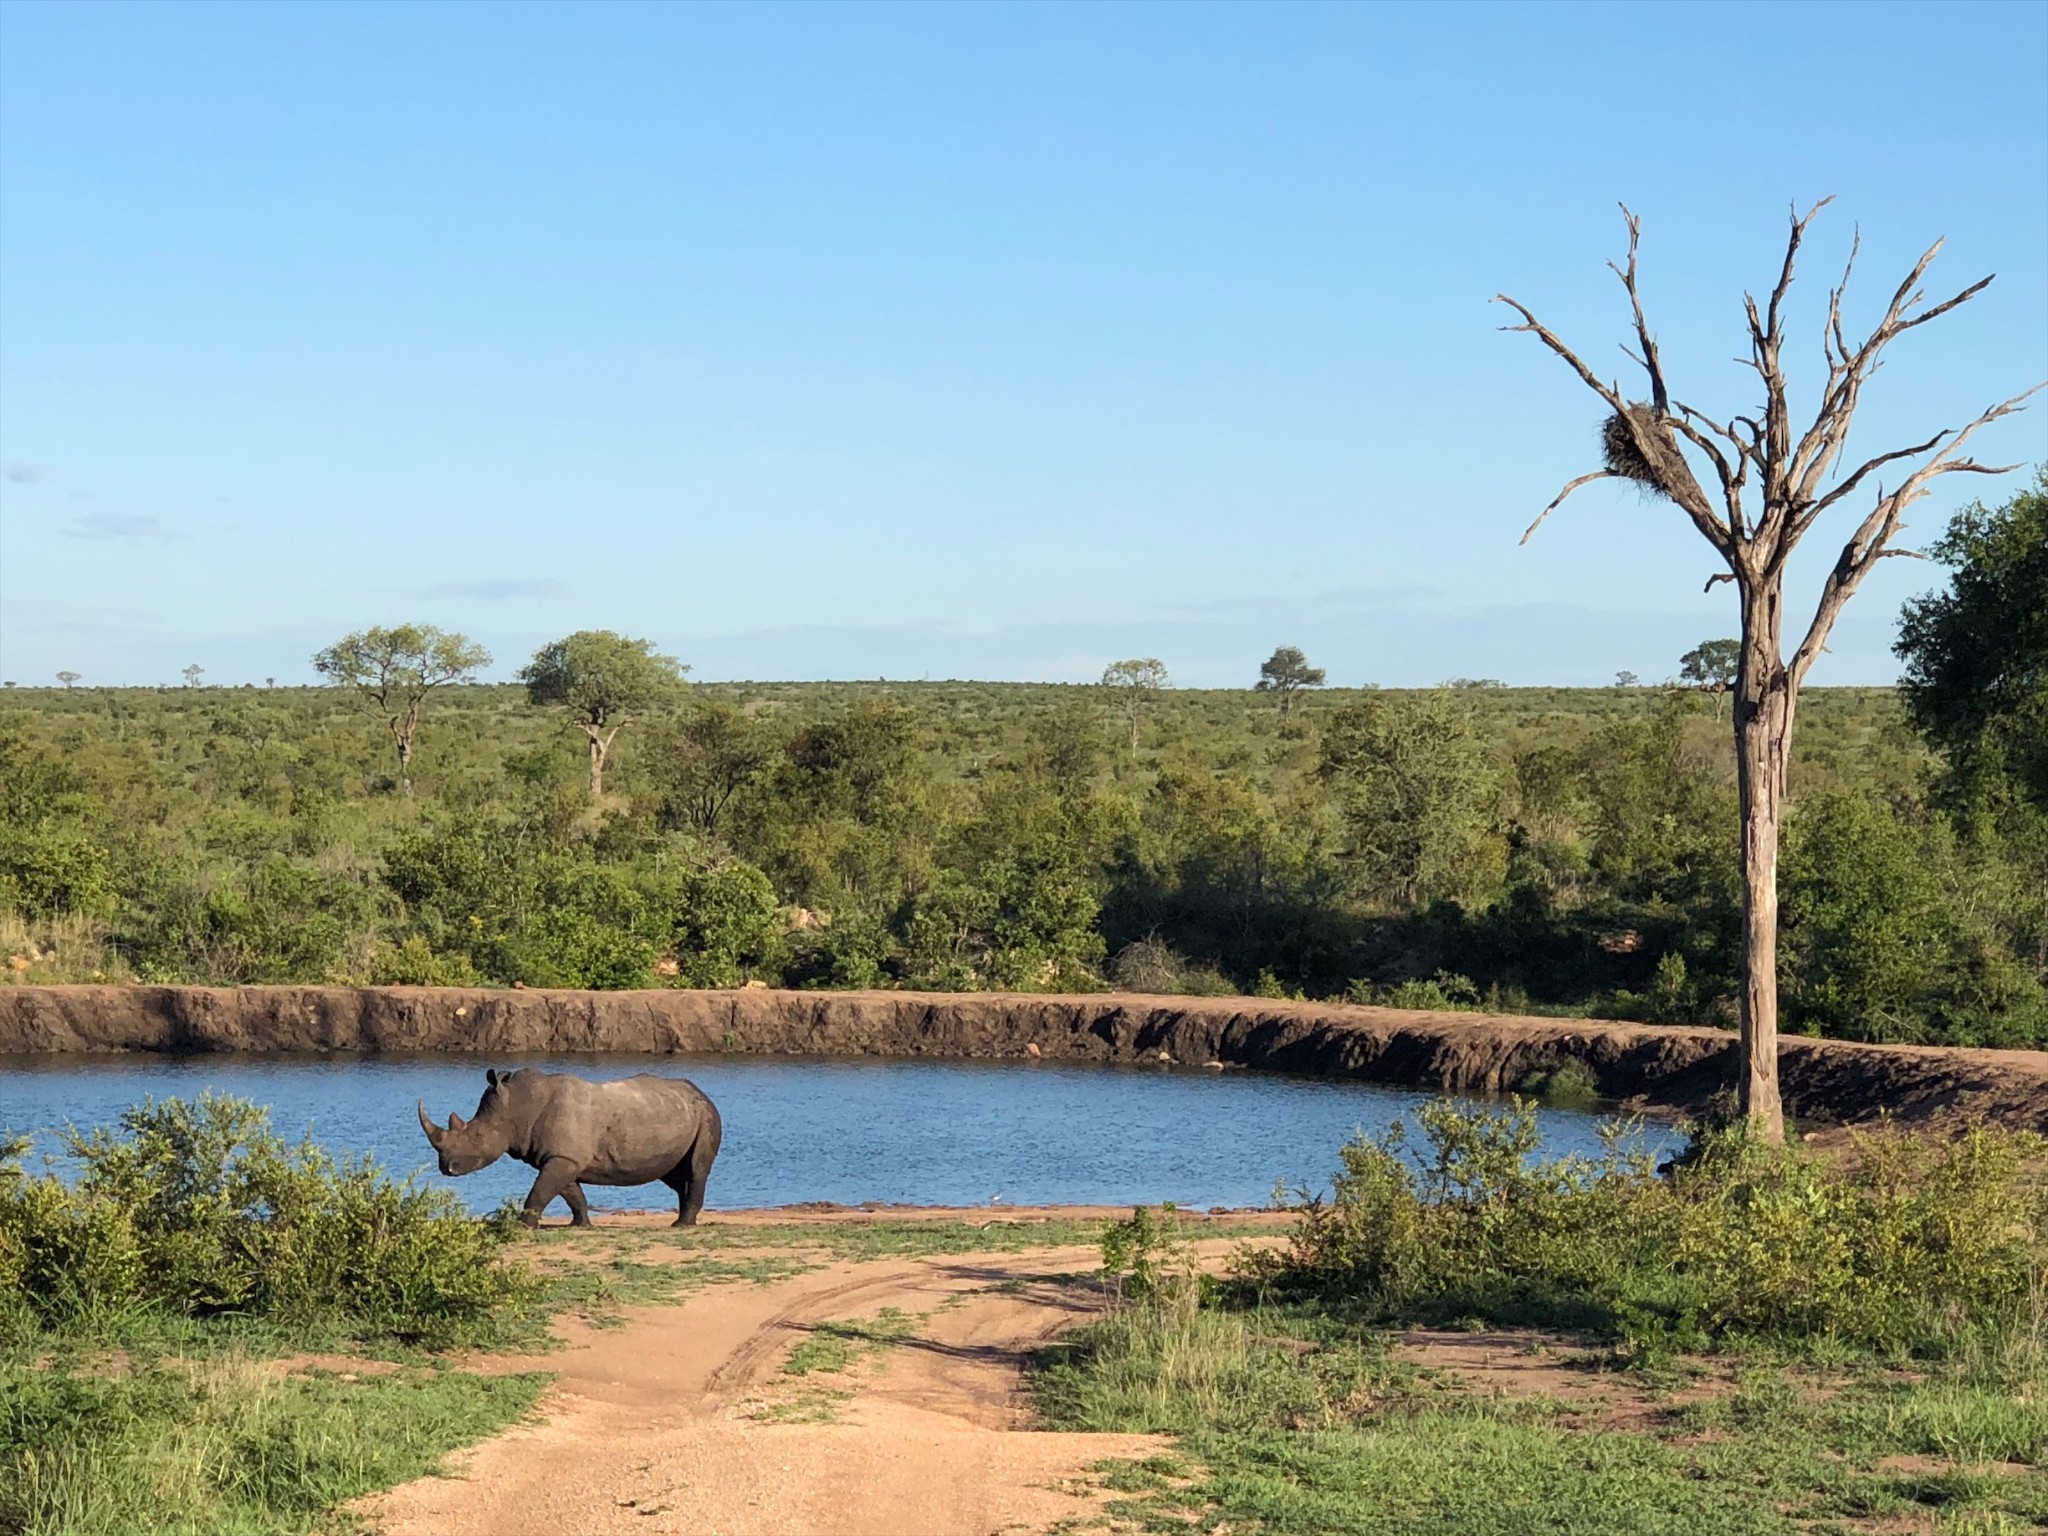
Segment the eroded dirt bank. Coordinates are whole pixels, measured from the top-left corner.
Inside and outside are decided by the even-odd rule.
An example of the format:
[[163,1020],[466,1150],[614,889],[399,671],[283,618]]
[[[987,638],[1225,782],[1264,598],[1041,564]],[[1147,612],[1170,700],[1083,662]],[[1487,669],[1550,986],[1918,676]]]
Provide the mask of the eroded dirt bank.
[[[1592,1069],[1605,1096],[1651,1106],[1697,1109],[1733,1079],[1733,1036],[1711,1029],[1396,1010],[1238,998],[1204,999],[1116,994],[1079,996],[658,990],[626,992],[312,987],[11,987],[0,987],[0,1053],[191,1052],[447,1052],[480,1055],[598,1051],[1031,1058],[1056,1061],[1213,1063],[1462,1091],[1505,1092],[1537,1069],[1576,1059]],[[1941,1114],[1977,1115],[2048,1132],[2048,1053],[1877,1046],[1788,1038],[1781,1057],[1785,1093],[1795,1112],[1811,1120],[1858,1121],[1886,1111],[1909,1121]]]

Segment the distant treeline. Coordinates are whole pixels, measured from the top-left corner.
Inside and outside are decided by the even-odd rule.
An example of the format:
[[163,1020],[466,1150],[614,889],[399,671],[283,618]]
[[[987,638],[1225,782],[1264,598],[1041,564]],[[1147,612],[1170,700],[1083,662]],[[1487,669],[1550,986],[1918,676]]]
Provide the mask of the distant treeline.
[[[662,985],[1238,992],[1733,1024],[1738,961],[1737,813],[1723,648],[1713,641],[1683,659],[1688,686],[1533,691],[1472,682],[1428,691],[1326,690],[1299,650],[1277,649],[1253,690],[1172,690],[1155,659],[1116,663],[1097,687],[973,683],[683,685],[675,661],[610,632],[582,632],[542,648],[516,687],[461,684],[485,654],[461,636],[410,626],[351,635],[316,659],[335,686],[301,689],[22,689],[0,693],[0,946],[10,980],[474,984],[614,988]],[[1780,892],[1783,983],[1790,1027],[1871,1040],[2048,1046],[2048,479],[1999,509],[1966,508],[1936,549],[1955,579],[1902,615],[1903,689],[1808,689],[1802,699]]]
[[[1706,694],[1621,689],[1328,692],[1281,710],[1263,693],[1171,690],[1147,703],[1133,753],[1125,714],[1097,688],[979,684],[701,685],[619,734],[602,797],[591,801],[585,741],[513,687],[456,687],[434,696],[419,733],[413,798],[399,794],[383,729],[339,690],[13,690],[0,717],[0,886],[12,979],[415,983],[598,987],[743,985],[1278,992],[1688,1021],[1731,1021],[1739,892],[1725,700]],[[1806,699],[1784,894],[1788,1005],[1799,1026],[1859,1038],[2044,1044],[2044,867],[1990,818],[1943,806],[1937,766],[1888,690],[1812,690]]]

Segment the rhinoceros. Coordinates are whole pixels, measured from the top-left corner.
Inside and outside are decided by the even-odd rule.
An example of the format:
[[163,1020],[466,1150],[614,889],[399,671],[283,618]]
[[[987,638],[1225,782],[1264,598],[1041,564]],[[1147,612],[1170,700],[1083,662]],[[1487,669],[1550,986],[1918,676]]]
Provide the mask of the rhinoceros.
[[575,1226],[591,1226],[583,1184],[630,1186],[661,1181],[678,1196],[678,1227],[696,1224],[704,1202],[706,1182],[722,1138],[721,1117],[710,1099],[689,1080],[642,1074],[619,1081],[596,1082],[527,1068],[508,1072],[489,1069],[486,1088],[474,1117],[466,1122],[452,1111],[445,1127],[435,1125],[420,1102],[419,1122],[437,1153],[442,1174],[460,1176],[475,1172],[508,1154],[539,1170],[523,1206],[522,1221],[532,1227],[557,1195],[566,1200]]

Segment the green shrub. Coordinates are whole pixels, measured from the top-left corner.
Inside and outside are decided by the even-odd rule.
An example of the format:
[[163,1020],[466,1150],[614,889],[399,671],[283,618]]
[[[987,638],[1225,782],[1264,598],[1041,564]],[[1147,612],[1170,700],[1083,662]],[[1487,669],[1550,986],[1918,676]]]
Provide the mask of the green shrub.
[[124,943],[146,978],[168,981],[193,980],[226,985],[342,982],[352,980],[356,959],[371,920],[373,902],[367,890],[354,880],[271,857],[251,868],[201,876],[160,870],[151,888],[146,915]]
[[1597,1105],[1600,1099],[1600,1087],[1597,1075],[1587,1063],[1577,1058],[1566,1058],[1528,1073],[1517,1086],[1520,1092],[1555,1107],[1583,1109]]
[[251,1103],[208,1093],[193,1101],[149,1101],[124,1113],[119,1130],[70,1135],[67,1149],[82,1169],[75,1188],[20,1170],[18,1142],[0,1165],[0,1324],[89,1331],[139,1307],[190,1317],[234,1316],[291,1323],[326,1322],[354,1332],[437,1345],[490,1334],[499,1308],[531,1298],[531,1277],[501,1261],[499,1229],[467,1218],[451,1193],[395,1184],[368,1161],[338,1163],[310,1142],[289,1148],[269,1129],[267,1112]]
[[1829,1035],[1877,1041],[2025,1047],[2048,1041],[2048,995],[2035,958],[2016,953],[2003,927],[1995,861],[1968,862],[1946,822],[1936,816],[1916,826],[1868,796],[1837,792],[1802,808],[1788,829],[1783,886],[1783,961],[1789,1017]]
[[1346,1295],[1391,1314],[1538,1320],[1604,1329],[1649,1350],[1721,1336],[1756,1335],[1795,1341],[1825,1337],[1880,1351],[1938,1351],[2016,1319],[2048,1286],[2048,1192],[2029,1165],[2044,1149],[2039,1137],[1976,1126],[1948,1135],[1883,1128],[1856,1136],[1851,1156],[1840,1160],[1713,1135],[1660,1178],[1646,1155],[1628,1150],[1622,1126],[1609,1125],[1602,1156],[1538,1160],[1535,1110],[1522,1100],[1503,1110],[1463,1110],[1446,1101],[1417,1111],[1426,1146],[1411,1152],[1404,1124],[1345,1145],[1331,1198],[1300,1198],[1290,1252],[1256,1261],[1249,1274],[1261,1285]]
[[766,963],[779,938],[775,892],[766,875],[748,863],[733,861],[693,872],[684,882],[674,915],[674,948],[683,984],[694,987],[733,987],[741,985]]
[[461,952],[445,953],[436,951],[425,937],[413,933],[397,944],[381,944],[372,961],[372,984],[453,987],[472,987],[480,985],[481,978],[469,957]]
[[652,986],[655,972],[655,947],[650,941],[577,907],[549,907],[528,918],[516,935],[497,949],[494,968],[511,979],[534,987],[621,990]]
[[1366,980],[1354,981],[1347,993],[1347,1000],[1359,1004],[1417,1011],[1474,1011],[1480,1006],[1480,994],[1476,985],[1469,977],[1440,970],[1430,979],[1409,979],[1383,989]]

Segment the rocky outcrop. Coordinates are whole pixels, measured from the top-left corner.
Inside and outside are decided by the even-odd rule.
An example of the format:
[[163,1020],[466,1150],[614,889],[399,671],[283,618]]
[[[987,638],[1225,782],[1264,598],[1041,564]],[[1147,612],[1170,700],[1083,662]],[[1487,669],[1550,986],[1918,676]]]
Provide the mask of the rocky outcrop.
[[[1204,999],[1127,994],[1047,995],[665,990],[621,992],[313,987],[0,987],[0,1053],[192,1052],[516,1054],[614,1052],[915,1056],[1113,1062],[1159,1060],[1365,1079],[1399,1085],[1479,1092],[1506,1092],[1534,1072],[1571,1059],[1585,1063],[1607,1097],[1651,1107],[1701,1109],[1734,1078],[1734,1038],[1712,1029],[1409,1011],[1238,998]],[[1782,1071],[1788,1105],[1806,1121],[1855,1122],[1887,1111],[1903,1120],[1971,1114],[2048,1132],[2048,1053],[1873,1046],[1795,1038],[1783,1042]]]

